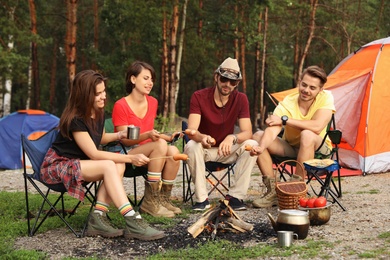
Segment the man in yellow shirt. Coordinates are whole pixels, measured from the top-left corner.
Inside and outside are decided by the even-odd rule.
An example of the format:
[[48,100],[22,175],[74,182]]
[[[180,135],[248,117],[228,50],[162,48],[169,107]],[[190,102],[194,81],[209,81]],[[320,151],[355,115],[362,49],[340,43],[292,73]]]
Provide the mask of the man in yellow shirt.
[[[263,131],[257,131],[252,137],[260,144],[252,149],[252,153],[258,154],[257,163],[263,176],[263,181],[267,188],[267,192],[260,198],[253,201],[253,206],[259,208],[277,206],[277,198],[275,190],[275,177],[272,164],[271,154],[283,157],[290,157],[297,158],[297,162],[303,162],[314,158],[314,153],[319,147],[326,133],[328,124],[331,119],[332,115],[335,111],[334,100],[330,91],[323,90],[323,86],[327,80],[327,76],[324,70],[317,66],[310,66],[304,70],[298,83],[297,92],[291,94],[285,97],[283,101],[278,104],[273,113],[266,120],[267,128]],[[327,153],[332,149],[330,140],[328,140],[321,148],[321,153]],[[306,174],[297,166],[296,174],[304,178]],[[278,137],[278,135],[284,127],[283,137]]]

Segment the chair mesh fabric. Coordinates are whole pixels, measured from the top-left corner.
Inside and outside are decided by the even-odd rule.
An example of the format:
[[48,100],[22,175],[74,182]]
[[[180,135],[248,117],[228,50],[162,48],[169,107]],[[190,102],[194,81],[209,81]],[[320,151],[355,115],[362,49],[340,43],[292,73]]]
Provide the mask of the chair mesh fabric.
[[40,168],[42,164],[47,151],[48,151],[58,134],[58,129],[52,129],[38,139],[34,140],[29,140],[26,136],[22,134],[22,143],[25,151],[29,158],[32,168],[34,172],[33,174],[33,178],[40,181]]

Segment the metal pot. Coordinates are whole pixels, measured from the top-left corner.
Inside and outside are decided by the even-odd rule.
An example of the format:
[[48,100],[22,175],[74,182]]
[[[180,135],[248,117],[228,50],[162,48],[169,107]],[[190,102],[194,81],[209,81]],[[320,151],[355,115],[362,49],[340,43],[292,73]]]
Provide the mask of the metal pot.
[[284,210],[280,210],[276,222],[270,213],[268,213],[268,216],[275,231],[275,232],[283,230],[288,231],[292,231],[298,235],[298,239],[304,239],[307,237],[310,223],[308,212],[299,210],[291,209]]
[[301,210],[305,210],[309,212],[310,225],[321,225],[325,224],[330,220],[331,214],[331,209],[332,203],[328,202],[327,201],[327,205],[323,207],[319,208],[301,208]]

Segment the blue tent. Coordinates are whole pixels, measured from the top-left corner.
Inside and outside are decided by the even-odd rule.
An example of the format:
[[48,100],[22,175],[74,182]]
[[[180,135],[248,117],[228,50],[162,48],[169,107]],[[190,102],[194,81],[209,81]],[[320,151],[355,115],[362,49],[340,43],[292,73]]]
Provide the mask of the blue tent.
[[30,139],[35,139],[42,135],[54,127],[58,126],[59,118],[46,112],[39,110],[20,110],[0,119],[0,169],[18,169],[22,168],[22,159],[21,136],[22,133]]

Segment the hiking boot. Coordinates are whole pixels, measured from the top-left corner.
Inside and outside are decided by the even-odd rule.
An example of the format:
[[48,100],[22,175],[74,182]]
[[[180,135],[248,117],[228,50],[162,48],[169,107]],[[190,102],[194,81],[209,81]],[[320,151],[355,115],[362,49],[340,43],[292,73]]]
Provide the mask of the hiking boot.
[[163,183],[162,185],[160,194],[161,204],[163,206],[174,213],[175,214],[180,214],[182,213],[181,209],[173,205],[170,199],[173,186],[173,184],[165,184]]
[[172,218],[176,215],[174,213],[163,206],[162,205],[160,195],[160,182],[151,182],[145,181],[145,185],[144,198],[140,208],[140,211],[146,213],[155,217],[165,217]]
[[118,229],[113,227],[109,221],[105,212],[104,211],[102,215],[99,213],[92,212],[90,217],[88,223],[87,229],[85,233],[86,236],[97,236],[99,235],[103,237],[110,238],[118,237],[123,235],[123,229]]
[[192,210],[199,211],[203,211],[210,208],[210,204],[207,198],[205,201],[201,202],[196,202],[194,206],[193,204]]
[[233,210],[238,211],[246,210],[247,209],[245,203],[241,200],[237,198],[233,197],[229,195],[227,195],[226,194],[225,199],[229,201],[229,205]]
[[125,217],[126,226],[124,232],[124,237],[129,239],[133,239],[145,240],[149,241],[150,240],[155,240],[163,238],[165,236],[164,232],[160,231],[157,230],[149,226],[149,224],[142,218],[138,212],[133,216],[125,216],[124,219]]
[[271,178],[267,176],[263,176],[263,182],[267,188],[267,192],[260,198],[253,201],[253,206],[256,208],[262,208],[276,206],[278,205],[278,200],[277,195],[275,189],[275,178]]

